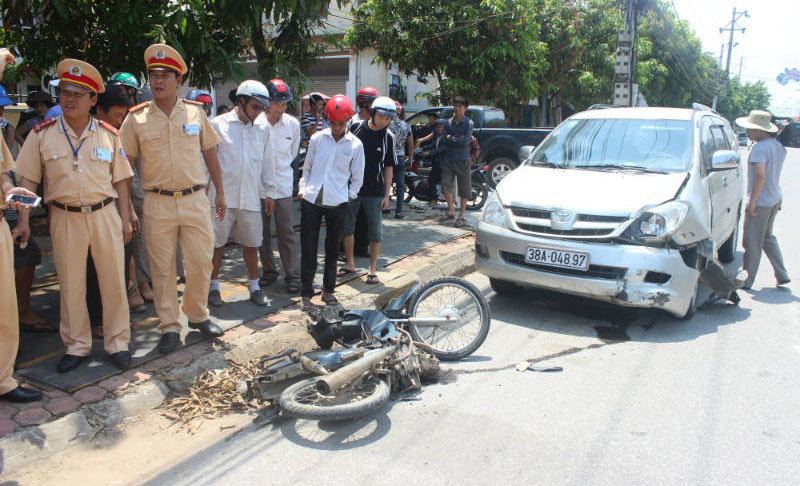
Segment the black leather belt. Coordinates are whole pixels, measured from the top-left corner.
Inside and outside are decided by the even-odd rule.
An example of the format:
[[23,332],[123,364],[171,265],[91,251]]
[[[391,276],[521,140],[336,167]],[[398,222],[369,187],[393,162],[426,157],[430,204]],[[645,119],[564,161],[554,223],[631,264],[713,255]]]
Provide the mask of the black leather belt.
[[189,195],[200,190],[205,189],[206,185],[202,184],[201,185],[197,185],[190,188],[176,191],[157,189],[159,188],[149,189],[148,192],[154,193],[166,196],[177,198]]
[[114,201],[114,198],[108,196],[108,198],[96,204],[87,206],[67,206],[57,202],[58,201],[52,201],[50,204],[57,208],[71,212],[90,213],[98,210],[110,204]]

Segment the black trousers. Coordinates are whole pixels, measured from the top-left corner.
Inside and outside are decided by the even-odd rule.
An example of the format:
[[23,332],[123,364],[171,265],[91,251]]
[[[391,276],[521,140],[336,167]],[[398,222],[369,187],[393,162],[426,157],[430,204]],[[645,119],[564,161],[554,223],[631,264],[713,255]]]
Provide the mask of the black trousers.
[[302,287],[301,296],[306,297],[314,296],[313,281],[318,265],[317,261],[319,234],[323,216],[326,222],[325,259],[323,278],[323,288],[328,295],[335,291],[338,249],[342,237],[346,206],[346,203],[333,207],[321,207],[304,200],[301,204],[301,279]]

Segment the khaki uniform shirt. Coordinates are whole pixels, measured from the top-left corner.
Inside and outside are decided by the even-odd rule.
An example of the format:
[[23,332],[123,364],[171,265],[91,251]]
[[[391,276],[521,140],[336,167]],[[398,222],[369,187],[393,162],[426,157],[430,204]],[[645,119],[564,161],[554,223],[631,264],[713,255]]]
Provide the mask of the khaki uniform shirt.
[[[79,138],[61,116],[48,125],[31,131],[18,154],[16,175],[18,179],[23,177],[33,182],[40,183],[44,176],[44,198],[46,202],[56,201],[67,206],[86,206],[96,204],[110,197],[117,198],[117,192],[112,185],[133,176],[133,172],[120,144],[116,131],[100,124],[98,120],[91,118],[90,122]],[[73,157],[73,147],[78,150],[78,158]],[[72,148],[67,140],[67,135],[71,142]]]
[[217,146],[222,140],[211,126],[201,105],[178,99],[169,116],[160,109],[155,102],[146,102],[134,107],[124,121],[120,131],[120,136],[123,148],[128,157],[140,156],[140,179],[142,189],[146,191],[154,188],[175,191],[206,184],[208,180],[201,152]]
[[[14,161],[10,152],[4,140],[0,136],[0,174],[4,174],[15,169]],[[0,211],[6,209],[7,205],[5,201],[5,195],[0,188]]]

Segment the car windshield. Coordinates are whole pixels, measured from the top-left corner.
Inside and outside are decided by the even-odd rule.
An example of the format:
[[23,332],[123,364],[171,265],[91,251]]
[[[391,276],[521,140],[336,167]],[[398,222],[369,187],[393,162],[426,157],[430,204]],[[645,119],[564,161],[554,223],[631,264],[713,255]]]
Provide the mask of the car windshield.
[[594,170],[623,170],[627,168],[638,171],[677,172],[688,170],[691,159],[692,135],[692,125],[691,121],[675,120],[608,119],[572,119],[563,123],[536,149],[526,161],[526,165],[542,165],[564,168],[582,168]]

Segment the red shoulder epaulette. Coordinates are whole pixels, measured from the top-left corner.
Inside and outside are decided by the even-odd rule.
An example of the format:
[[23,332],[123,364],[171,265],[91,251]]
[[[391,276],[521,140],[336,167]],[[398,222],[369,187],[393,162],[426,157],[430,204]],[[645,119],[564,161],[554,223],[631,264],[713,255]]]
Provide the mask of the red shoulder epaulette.
[[130,108],[129,107],[129,112],[132,113],[150,105],[150,101],[146,101],[142,103],[141,103]]
[[119,131],[112,125],[102,120],[97,120],[99,121],[99,125],[103,127],[111,132],[115,135],[119,135]]
[[34,127],[34,131],[38,133],[39,132],[45,128],[55,123],[56,122],[56,118],[50,118],[41,122]]
[[184,102],[200,106],[203,106],[203,103],[199,102],[195,100],[192,100],[184,99]]

